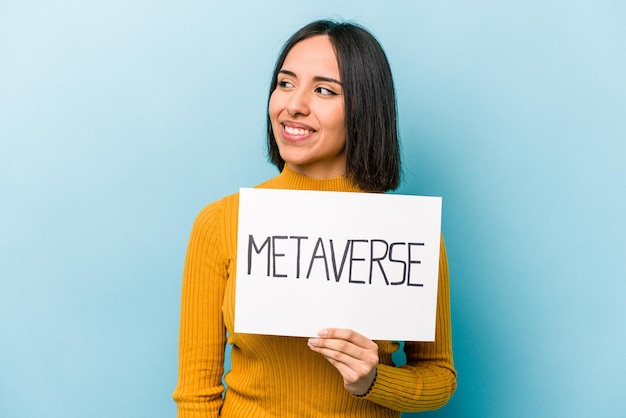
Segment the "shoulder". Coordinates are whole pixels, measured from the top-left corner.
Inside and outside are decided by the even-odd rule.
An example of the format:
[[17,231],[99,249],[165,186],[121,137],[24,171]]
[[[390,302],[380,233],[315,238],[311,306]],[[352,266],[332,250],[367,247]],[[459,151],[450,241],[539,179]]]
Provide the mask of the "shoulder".
[[238,213],[239,193],[234,193],[211,203],[202,208],[196,217],[194,224],[194,229],[210,227],[232,219],[232,218],[236,219]]
[[253,187],[258,188],[281,188],[279,184],[278,184],[280,180],[281,176],[280,174],[277,176],[269,179]]
[[[204,225],[214,223],[217,221],[236,222],[238,216],[239,200],[239,192],[237,192],[226,196],[207,205],[201,209],[196,218],[195,225]],[[254,186],[256,188],[277,188],[277,176]]]

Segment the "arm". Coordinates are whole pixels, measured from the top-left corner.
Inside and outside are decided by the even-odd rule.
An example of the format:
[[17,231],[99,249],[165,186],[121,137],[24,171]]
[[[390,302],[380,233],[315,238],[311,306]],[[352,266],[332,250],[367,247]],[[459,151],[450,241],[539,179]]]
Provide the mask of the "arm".
[[335,366],[342,375],[346,389],[355,395],[389,408],[401,411],[420,411],[436,409],[442,406],[449,400],[456,388],[456,372],[453,367],[451,339],[449,279],[445,247],[442,239],[441,243],[439,267],[436,334],[434,342],[405,342],[405,351],[407,362],[406,366],[395,367],[378,363],[378,347],[374,342],[351,330],[333,329],[322,330],[319,338],[310,338],[308,343],[311,349],[325,356],[329,362]]
[[398,368],[385,365],[378,365],[377,374],[373,385],[365,398],[371,401],[396,410],[407,411],[419,411],[437,409],[446,404],[456,389],[456,372],[453,365],[450,311],[450,290],[448,265],[443,237],[441,241],[438,285],[437,318],[435,342],[406,342],[404,348],[407,360],[407,364]]
[[187,252],[183,274],[179,346],[179,370],[178,383],[173,395],[178,407],[178,418],[218,417],[223,402],[222,395],[224,388],[222,381],[226,335],[221,309],[226,285],[228,260],[223,250],[221,225],[222,213],[221,207],[217,201],[201,211],[193,226]]

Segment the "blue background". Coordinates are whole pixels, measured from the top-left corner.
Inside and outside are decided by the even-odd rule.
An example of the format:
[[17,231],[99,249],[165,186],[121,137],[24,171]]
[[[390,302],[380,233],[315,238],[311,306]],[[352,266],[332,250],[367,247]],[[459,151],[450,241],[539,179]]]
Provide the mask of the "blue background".
[[388,53],[396,80],[405,166],[402,193],[444,196],[444,227],[452,277],[453,327],[459,390],[445,408],[423,417],[626,417],[623,389],[626,372],[626,244],[626,4],[621,1],[388,1],[244,2],[136,0],[82,1],[3,0],[0,11],[0,417],[172,417],[176,410],[170,395],[175,386],[181,272],[190,226],[197,212],[210,201],[273,176],[277,171],[265,161],[263,139],[266,99],[272,65],[282,43],[299,27],[320,16],[353,19],[374,31]]

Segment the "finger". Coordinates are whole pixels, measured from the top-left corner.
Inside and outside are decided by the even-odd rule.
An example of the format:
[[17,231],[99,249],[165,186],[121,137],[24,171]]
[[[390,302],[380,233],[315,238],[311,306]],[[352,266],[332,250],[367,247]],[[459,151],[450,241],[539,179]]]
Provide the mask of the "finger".
[[352,360],[358,360],[362,355],[363,349],[351,343],[344,340],[327,339],[319,338],[311,338],[308,342],[309,347],[313,350],[333,360],[343,362],[349,362]]
[[[317,342],[317,346],[324,346],[346,352],[354,355],[359,356],[359,351],[353,349],[356,348],[378,352],[378,346],[375,342],[360,334],[352,330],[347,329],[330,328],[324,329],[319,332],[319,338],[313,342]],[[345,340],[346,344],[343,343]]]
[[363,357],[364,349],[352,343],[352,342],[341,339],[325,338],[311,338],[308,342],[309,347],[327,357],[329,357],[342,362],[350,361],[350,359],[358,359]]
[[334,361],[346,364],[353,369],[362,367],[359,363],[365,363],[369,365],[378,363],[378,346],[373,342],[369,347],[365,348],[346,340],[329,338],[312,338],[307,342],[310,348],[315,351]]
[[331,365],[335,367],[342,376],[345,388],[356,395],[364,394],[370,387],[375,377],[378,360],[377,353],[365,350],[361,350],[365,355],[365,357],[356,358],[345,353],[324,347],[314,346],[309,344],[312,350],[317,352],[323,356]]
[[363,359],[356,358],[341,352],[326,348],[315,347],[311,347],[312,350],[317,352],[326,358],[327,361],[337,369],[347,382],[353,382],[364,376],[369,374],[378,362],[373,358],[368,361]]
[[328,339],[336,339],[349,341],[354,344],[360,347],[367,348],[371,348],[373,341],[369,339],[361,334],[355,331],[349,329],[333,328],[325,328],[327,329],[320,330],[318,334],[321,338]]

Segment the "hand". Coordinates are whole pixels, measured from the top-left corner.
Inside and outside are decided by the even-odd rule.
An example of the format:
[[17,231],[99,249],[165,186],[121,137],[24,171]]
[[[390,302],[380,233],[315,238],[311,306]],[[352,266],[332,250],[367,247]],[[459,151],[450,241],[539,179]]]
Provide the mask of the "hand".
[[312,338],[308,339],[308,345],[312,350],[321,354],[339,371],[343,378],[345,389],[358,396],[367,393],[374,381],[379,360],[377,344],[360,334],[348,329],[341,329],[329,328],[319,332],[319,338]]

